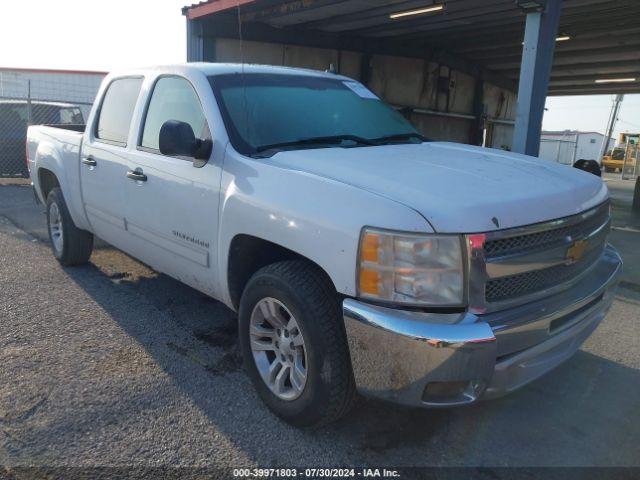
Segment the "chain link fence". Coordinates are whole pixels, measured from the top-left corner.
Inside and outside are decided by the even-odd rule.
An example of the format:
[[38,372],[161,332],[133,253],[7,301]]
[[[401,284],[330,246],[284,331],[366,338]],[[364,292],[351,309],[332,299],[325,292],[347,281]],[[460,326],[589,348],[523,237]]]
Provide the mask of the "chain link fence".
[[0,177],[28,177],[25,144],[28,125],[55,124],[84,124],[89,113],[103,75],[99,74],[48,72],[40,71],[32,72],[4,70],[0,72]]

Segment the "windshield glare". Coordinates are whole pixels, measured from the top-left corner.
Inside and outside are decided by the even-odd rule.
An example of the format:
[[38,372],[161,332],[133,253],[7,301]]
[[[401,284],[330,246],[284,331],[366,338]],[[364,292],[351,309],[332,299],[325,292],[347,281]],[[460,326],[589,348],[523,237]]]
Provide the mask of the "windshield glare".
[[[209,77],[210,82],[218,102],[233,145],[240,153],[249,155],[259,151],[261,147],[295,142],[308,139],[345,136],[372,140],[395,135],[417,135],[416,131],[404,117],[376,97],[358,82],[322,77],[282,74],[229,74]],[[287,148],[313,148],[313,144],[306,144]],[[339,140],[332,145],[344,145]]]

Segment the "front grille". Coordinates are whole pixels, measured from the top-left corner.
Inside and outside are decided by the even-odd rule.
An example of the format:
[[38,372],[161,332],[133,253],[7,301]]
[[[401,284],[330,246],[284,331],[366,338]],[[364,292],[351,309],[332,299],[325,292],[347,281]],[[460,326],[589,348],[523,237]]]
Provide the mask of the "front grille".
[[[604,203],[594,209],[574,216],[534,225],[487,233],[484,244],[477,253],[470,242],[471,280],[469,298],[472,307],[485,312],[493,311],[528,302],[556,292],[569,285],[593,266],[601,255],[605,246],[609,220],[609,203]],[[569,249],[579,248],[577,240],[584,240],[582,254],[575,263],[571,263],[572,259],[567,257]]]
[[488,259],[500,256],[545,249],[564,242],[567,237],[576,238],[582,237],[596,229],[607,221],[608,215],[608,208],[604,207],[600,208],[598,212],[581,223],[533,233],[487,241],[484,247],[486,259]]
[[540,270],[536,270],[524,273],[488,281],[485,288],[486,301],[490,303],[527,295],[535,293],[560,284],[568,282],[586,271],[589,267],[593,265],[602,252],[602,248],[600,246],[580,260],[580,262],[570,265],[558,265],[548,268]]

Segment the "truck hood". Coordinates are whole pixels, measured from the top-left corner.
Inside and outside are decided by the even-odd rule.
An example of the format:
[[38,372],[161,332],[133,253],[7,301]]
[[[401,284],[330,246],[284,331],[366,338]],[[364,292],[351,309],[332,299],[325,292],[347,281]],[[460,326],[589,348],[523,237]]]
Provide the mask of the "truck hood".
[[429,222],[436,232],[451,233],[485,232],[541,222],[579,213],[604,201],[608,196],[607,188],[600,178],[577,169],[532,157],[505,151],[445,142],[428,142],[420,144],[407,144],[352,148],[326,148],[279,152],[268,160],[281,167],[301,171],[349,184],[401,203],[419,212]]

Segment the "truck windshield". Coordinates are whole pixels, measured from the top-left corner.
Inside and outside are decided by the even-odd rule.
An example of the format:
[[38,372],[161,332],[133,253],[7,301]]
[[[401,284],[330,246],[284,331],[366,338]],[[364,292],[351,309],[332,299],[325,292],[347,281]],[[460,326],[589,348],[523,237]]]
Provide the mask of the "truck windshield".
[[352,147],[393,143],[418,143],[425,140],[402,115],[380,100],[360,83],[339,78],[316,77],[303,75],[246,73],[210,76],[209,80],[221,110],[224,122],[234,148],[245,155],[269,156],[279,151],[305,148]]

